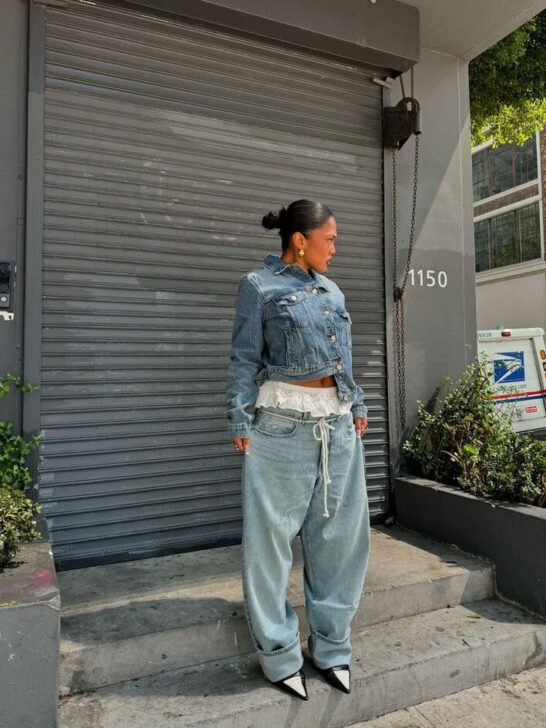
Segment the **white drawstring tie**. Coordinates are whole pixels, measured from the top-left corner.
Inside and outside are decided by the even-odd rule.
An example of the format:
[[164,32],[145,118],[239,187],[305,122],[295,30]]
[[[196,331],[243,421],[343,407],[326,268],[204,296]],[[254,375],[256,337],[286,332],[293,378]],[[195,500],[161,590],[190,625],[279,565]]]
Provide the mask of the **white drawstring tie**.
[[[327,423],[323,417],[313,426],[313,434],[316,440],[321,441],[321,448],[322,470],[324,486],[323,485],[324,503],[324,510],[323,515],[328,518],[330,514],[329,514],[327,506],[327,486],[331,481],[328,470],[328,443],[327,428],[334,430],[335,427]],[[320,432],[317,436],[316,428],[319,428]]]

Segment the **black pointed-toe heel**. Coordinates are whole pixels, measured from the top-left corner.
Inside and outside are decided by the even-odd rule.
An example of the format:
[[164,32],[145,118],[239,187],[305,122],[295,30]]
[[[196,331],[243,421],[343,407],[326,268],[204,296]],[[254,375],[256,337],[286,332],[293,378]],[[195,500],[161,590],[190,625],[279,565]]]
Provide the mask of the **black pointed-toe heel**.
[[304,700],[308,700],[308,695],[306,687],[305,674],[301,669],[291,675],[279,681],[273,681],[273,684],[283,689],[292,695],[299,697]]
[[351,692],[350,685],[350,668],[348,664],[344,664],[324,669],[322,668],[318,668],[328,682],[334,687],[348,694]]

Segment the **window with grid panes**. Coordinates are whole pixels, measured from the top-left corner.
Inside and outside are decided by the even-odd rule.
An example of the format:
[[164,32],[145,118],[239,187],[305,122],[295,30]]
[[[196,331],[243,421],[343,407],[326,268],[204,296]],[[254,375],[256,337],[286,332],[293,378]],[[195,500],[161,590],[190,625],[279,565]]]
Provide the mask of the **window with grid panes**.
[[520,249],[521,261],[536,259],[541,257],[540,234],[539,204],[538,202],[533,205],[523,207],[516,210],[518,222]]
[[541,257],[539,209],[539,201],[511,210],[477,222],[474,224],[476,272],[492,269],[536,259]]
[[511,144],[501,145],[495,149],[488,147],[474,153],[472,157],[474,202],[482,200],[492,195],[507,191],[511,188],[525,183],[537,178],[537,159],[535,134],[520,146]]
[[488,270],[491,266],[490,261],[489,228],[489,224],[488,220],[483,220],[475,223],[475,249],[476,271]]
[[478,201],[489,195],[488,189],[488,185],[486,177],[486,155],[487,149],[475,153],[472,158],[473,182],[474,201]]

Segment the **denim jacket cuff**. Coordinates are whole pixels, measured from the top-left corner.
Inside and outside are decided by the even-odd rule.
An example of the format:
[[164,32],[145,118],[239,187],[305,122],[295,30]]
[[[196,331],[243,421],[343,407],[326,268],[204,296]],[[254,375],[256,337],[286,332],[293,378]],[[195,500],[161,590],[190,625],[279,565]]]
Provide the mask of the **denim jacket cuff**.
[[351,411],[353,418],[360,417],[367,419],[368,415],[368,409],[366,405],[356,405],[351,408]]
[[244,437],[248,438],[251,434],[251,428],[249,424],[243,423],[227,423],[227,429],[228,433],[236,437]]

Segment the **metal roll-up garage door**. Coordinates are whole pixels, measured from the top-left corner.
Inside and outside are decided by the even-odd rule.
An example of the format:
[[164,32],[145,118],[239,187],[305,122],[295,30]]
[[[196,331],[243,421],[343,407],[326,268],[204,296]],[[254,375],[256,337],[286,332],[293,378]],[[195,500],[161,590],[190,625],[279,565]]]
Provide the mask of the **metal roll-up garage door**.
[[343,288],[353,320],[354,375],[366,394],[371,426],[365,440],[371,517],[387,511],[388,472],[382,186],[381,86],[371,80],[386,71],[179,20],[100,2],[69,1],[66,8],[45,8],[45,55],[42,324],[41,357],[39,495],[49,526],[54,554],[60,568],[140,557],[238,542],[241,531],[240,455],[233,450],[224,419],[225,384],[237,282],[241,273],[260,264],[267,252],[280,252],[280,240],[260,228],[262,214],[301,196],[324,201],[335,211],[339,233],[336,260],[328,274]]

